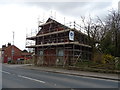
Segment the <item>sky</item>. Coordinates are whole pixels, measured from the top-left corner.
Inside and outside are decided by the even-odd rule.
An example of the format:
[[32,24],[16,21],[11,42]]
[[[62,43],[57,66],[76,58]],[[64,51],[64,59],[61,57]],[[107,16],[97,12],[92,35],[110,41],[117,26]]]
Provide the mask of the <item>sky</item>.
[[80,23],[81,16],[82,16],[86,17],[90,15],[91,17],[95,19],[98,15],[101,19],[104,19],[107,14],[108,14],[109,10],[113,9],[117,10],[118,8],[118,4],[119,0],[63,0],[59,1],[57,0],[57,2],[54,0],[0,0],[0,48],[4,45],[8,43],[9,43],[13,44],[13,33],[14,31],[14,45],[15,45],[22,50],[26,49],[25,48],[26,42],[26,36],[33,36],[37,33],[38,29],[38,20],[40,23],[40,21],[44,23],[49,17],[51,17],[61,23],[67,25],[71,22],[72,22],[76,21],[79,25]]

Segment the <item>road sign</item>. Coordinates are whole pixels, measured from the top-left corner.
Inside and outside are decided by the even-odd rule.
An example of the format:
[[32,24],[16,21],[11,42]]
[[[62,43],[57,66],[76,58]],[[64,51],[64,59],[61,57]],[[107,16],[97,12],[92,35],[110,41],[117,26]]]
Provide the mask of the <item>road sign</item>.
[[70,31],[69,34],[69,40],[74,41],[74,31]]

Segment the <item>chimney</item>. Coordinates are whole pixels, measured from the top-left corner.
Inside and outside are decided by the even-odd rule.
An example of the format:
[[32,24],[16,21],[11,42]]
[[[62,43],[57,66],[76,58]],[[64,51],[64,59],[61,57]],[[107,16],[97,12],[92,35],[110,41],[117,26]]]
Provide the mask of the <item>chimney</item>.
[[6,47],[6,45],[2,45],[2,51],[4,51]]
[[11,43],[8,43],[8,47],[11,46]]

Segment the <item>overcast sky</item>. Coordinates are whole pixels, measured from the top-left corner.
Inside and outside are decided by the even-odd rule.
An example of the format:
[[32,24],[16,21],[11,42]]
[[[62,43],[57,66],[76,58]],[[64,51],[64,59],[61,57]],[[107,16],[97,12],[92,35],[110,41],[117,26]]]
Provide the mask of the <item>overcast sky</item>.
[[[90,1],[92,0],[80,0],[75,2],[71,1],[67,1],[66,3],[65,0],[61,0],[65,2],[46,2],[48,1],[44,2],[42,0],[42,2],[34,0],[29,0],[31,1],[25,0],[20,1],[16,0],[1,0],[0,3],[0,47],[3,47],[1,46],[8,43],[12,43],[13,39],[13,30],[15,33],[14,44],[19,48],[22,50],[25,49],[26,39],[26,34],[29,34],[30,36],[31,31],[34,32],[37,30],[38,23],[38,19],[39,21],[43,21],[45,22],[48,18],[52,16],[59,22],[64,24],[64,23],[67,23],[75,21],[79,23],[80,25],[80,17],[83,16],[87,16],[91,15],[94,18],[96,18],[96,16],[100,16],[98,17],[103,18],[107,15],[108,11],[109,10],[118,8],[118,1],[120,0],[106,0],[108,1],[102,0],[98,0],[91,2]],[[65,22],[64,21],[64,16],[65,18]]]

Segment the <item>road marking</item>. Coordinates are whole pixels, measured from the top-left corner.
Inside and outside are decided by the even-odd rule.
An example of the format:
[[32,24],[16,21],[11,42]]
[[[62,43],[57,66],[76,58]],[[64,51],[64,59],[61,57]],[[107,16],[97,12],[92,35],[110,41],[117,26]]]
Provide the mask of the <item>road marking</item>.
[[[17,75],[19,77],[27,79],[38,82],[42,83],[46,83],[43,81],[32,78],[20,75]],[[12,73],[0,70],[0,72],[7,73],[5,74],[10,74]],[[16,74],[12,74],[13,76],[14,75]]]
[[27,79],[38,82],[42,83],[46,83],[43,81],[32,78],[20,75],[17,76],[23,78]]
[[[43,81],[32,78],[20,75],[17,75],[19,77],[31,80],[42,83],[46,83]],[[7,73],[5,74],[10,74],[12,73],[0,70],[0,72]],[[16,74],[12,74],[13,76],[14,75]]]
[[[90,79],[94,79],[97,80],[95,79],[99,80],[103,80],[107,81],[118,82],[117,80],[112,80],[100,78],[89,77],[79,76],[72,75],[68,75],[66,76],[71,76],[84,78]],[[39,82],[44,83],[46,82],[39,80],[28,77],[24,76],[18,75],[18,77],[26,78],[27,79]],[[13,74],[11,73],[6,71],[0,70],[0,72],[1,72],[8,74],[15,75],[17,74]]]
[[0,70],[0,72],[7,73],[7,74],[11,74],[11,73],[4,71]]

